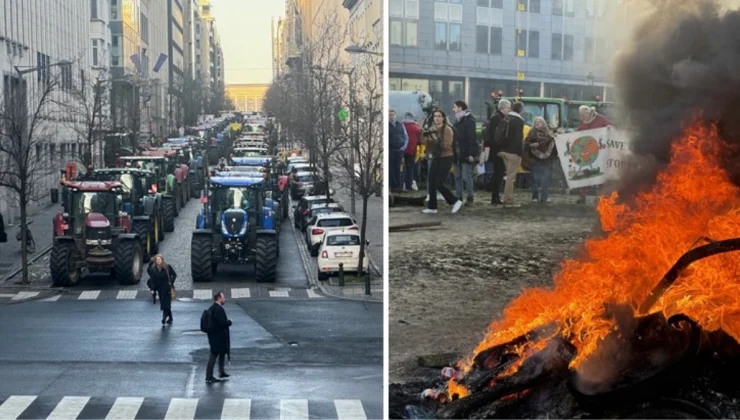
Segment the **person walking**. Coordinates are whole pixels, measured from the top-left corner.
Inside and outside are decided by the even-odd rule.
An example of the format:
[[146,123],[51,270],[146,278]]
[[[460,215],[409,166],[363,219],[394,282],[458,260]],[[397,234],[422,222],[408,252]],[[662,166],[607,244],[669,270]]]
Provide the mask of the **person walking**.
[[149,277],[147,284],[151,291],[158,294],[160,299],[160,308],[163,314],[161,322],[163,326],[165,323],[169,324],[173,324],[173,318],[171,308],[172,295],[174,290],[174,285],[177,275],[173,268],[169,265],[165,263],[164,258],[158,254],[150,262],[147,269]]
[[444,184],[446,178],[453,163],[454,155],[453,148],[454,134],[452,128],[448,125],[445,113],[442,110],[436,109],[433,112],[433,122],[435,130],[425,136],[422,140],[425,144],[428,152],[432,157],[431,165],[428,178],[429,186],[429,195],[428,208],[422,211],[427,214],[437,214],[437,192],[439,191],[443,197],[452,207],[452,213],[456,213],[464,203],[455,197],[452,193]]
[[[543,117],[538,116],[534,119],[533,126],[526,137],[524,144],[523,165],[528,168],[532,176],[532,202],[546,204],[549,200],[549,188],[552,172],[552,163],[556,155],[555,148],[555,139],[546,122]],[[538,188],[543,189],[540,196]]]
[[402,184],[401,179],[401,162],[408,143],[408,135],[403,124],[396,120],[396,112],[392,108],[389,112],[389,163],[390,167],[389,174],[389,187],[396,190],[400,189]]
[[[582,131],[607,127],[613,125],[609,119],[602,115],[597,113],[595,109],[586,105],[579,106],[579,115],[581,122],[575,131]],[[579,204],[585,204],[587,195],[590,187],[583,187],[579,189],[580,196],[576,203]]]
[[497,110],[491,118],[488,125],[488,136],[484,145],[490,148],[489,153],[489,162],[491,162],[493,167],[493,173],[490,186],[491,190],[491,205],[503,205],[500,195],[500,190],[506,170],[505,164],[503,159],[499,154],[501,151],[501,145],[494,144],[494,138],[498,125],[501,123],[511,110],[511,102],[505,99],[501,99],[498,104]]
[[414,176],[416,171],[416,162],[417,148],[422,129],[414,119],[413,113],[407,112],[404,117],[403,124],[408,136],[408,142],[404,154],[404,178],[405,184],[404,186],[406,191],[417,190],[416,183],[414,180]]
[[472,177],[473,169],[477,162],[477,156],[479,152],[477,140],[475,119],[468,108],[467,104],[461,100],[456,100],[453,105],[456,121],[454,124],[455,134],[455,142],[458,149],[454,168],[455,188],[458,199],[462,200],[464,187],[465,187],[467,198],[467,203],[472,204],[474,200],[474,191]]
[[504,207],[520,207],[514,202],[513,195],[514,184],[521,164],[521,158],[523,150],[524,121],[520,114],[524,108],[522,102],[516,102],[511,105],[511,109],[508,114],[498,126],[495,135],[494,143],[501,146],[501,151],[497,154],[503,159],[506,170],[506,179],[504,191]]
[[[224,308],[225,298],[223,292],[217,292],[214,296],[214,304],[207,310],[210,314],[211,320],[211,327],[208,331],[208,339],[210,351],[206,371],[206,383],[220,382],[224,379],[231,376],[225,372],[225,358],[230,349],[230,334],[229,329],[233,322],[228,319]],[[219,375],[220,379],[214,377],[214,369],[217,358],[219,367]]]

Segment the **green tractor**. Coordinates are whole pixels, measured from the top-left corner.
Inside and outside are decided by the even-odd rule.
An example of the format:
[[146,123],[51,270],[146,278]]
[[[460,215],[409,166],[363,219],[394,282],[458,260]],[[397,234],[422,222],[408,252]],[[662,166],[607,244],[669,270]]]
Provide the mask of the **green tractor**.
[[236,176],[215,176],[210,178],[208,186],[209,192],[202,211],[197,218],[191,241],[191,274],[194,282],[211,282],[219,264],[234,264],[253,265],[257,282],[275,282],[279,249],[279,235],[275,227],[275,205],[265,197],[264,177],[253,178]]
[[[575,131],[580,123],[579,108],[582,105],[587,105],[596,108],[597,112],[602,113],[607,109],[610,113],[617,108],[611,103],[592,101],[570,101],[566,99],[558,98],[524,97],[515,97],[511,98],[505,98],[513,102],[518,100],[524,104],[524,108],[522,115],[526,125],[532,125],[536,117],[543,117],[547,122],[551,129],[556,130],[561,129],[566,132],[570,132]],[[491,117],[496,110],[499,102],[501,98],[496,97],[491,101],[486,101],[487,109],[487,120]],[[481,135],[479,127],[479,136]]]
[[132,168],[149,170],[154,172],[156,181],[155,187],[155,192],[162,194],[162,200],[164,231],[169,232],[174,231],[174,220],[179,214],[182,204],[182,196],[174,172],[169,170],[168,158],[161,156],[132,156],[119,158],[127,168]]
[[130,168],[108,168],[94,171],[93,178],[98,181],[119,181],[122,187],[121,199],[124,211],[133,216],[133,231],[139,236],[146,260],[159,253],[159,245],[165,238],[163,202],[162,194],[156,193],[153,187],[156,183],[155,176],[152,171]]

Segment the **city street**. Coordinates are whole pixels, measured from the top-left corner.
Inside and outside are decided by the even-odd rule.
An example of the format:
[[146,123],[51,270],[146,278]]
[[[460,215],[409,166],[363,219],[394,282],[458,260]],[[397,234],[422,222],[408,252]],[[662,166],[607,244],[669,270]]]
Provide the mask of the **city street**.
[[[146,285],[147,275],[135,286],[121,286],[107,276],[89,275],[75,288],[50,288],[47,255],[30,268],[35,280],[33,290],[14,293],[0,292],[0,381],[0,418],[44,418],[57,409],[70,418],[102,418],[115,415],[131,418],[218,418],[239,409],[237,418],[382,418],[382,353],[383,321],[382,304],[333,299],[310,287],[291,222],[285,221],[282,226],[277,281],[273,283],[255,283],[250,266],[222,266],[212,283],[193,283],[190,274],[190,236],[200,204],[192,199],[176,220],[176,228],[161,245],[160,252],[179,274],[176,282],[178,301],[173,304],[174,326],[161,327],[159,305],[153,305]],[[210,305],[214,291],[223,291],[227,297],[226,312],[234,324],[232,328],[230,381],[220,384],[204,384],[208,347],[206,336],[199,331],[200,313]],[[51,232],[36,233],[51,236]]]

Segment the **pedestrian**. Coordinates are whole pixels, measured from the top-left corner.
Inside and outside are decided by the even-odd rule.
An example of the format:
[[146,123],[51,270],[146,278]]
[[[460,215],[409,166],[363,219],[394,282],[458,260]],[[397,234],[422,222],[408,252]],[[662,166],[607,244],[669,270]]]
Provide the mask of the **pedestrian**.
[[403,124],[396,120],[396,112],[392,108],[389,112],[389,161],[390,169],[389,173],[390,179],[390,188],[393,190],[398,190],[402,187],[401,176],[401,162],[408,143],[408,135]]
[[160,303],[160,308],[163,313],[161,325],[174,323],[171,308],[171,302],[173,298],[174,286],[177,275],[173,268],[167,264],[161,255],[157,254],[150,262],[147,269],[149,277],[147,284],[151,291],[155,292],[159,295]]
[[446,114],[440,109],[433,110],[433,122],[435,130],[424,136],[422,140],[425,144],[429,155],[433,156],[428,178],[429,186],[429,195],[428,208],[423,210],[424,213],[431,214],[437,214],[438,191],[443,197],[452,207],[452,213],[456,213],[464,203],[455,197],[452,193],[444,184],[454,160],[453,144],[454,140],[454,132],[447,122]]
[[1,213],[0,214],[0,243],[4,243],[7,242],[7,235],[5,231],[5,229],[3,217]]
[[418,123],[414,120],[414,116],[411,112],[407,112],[404,117],[403,124],[408,136],[408,143],[404,153],[404,179],[405,183],[404,188],[407,191],[413,190],[414,191],[418,190],[414,177],[416,170],[416,160],[417,148],[421,132],[421,128]]
[[454,173],[456,194],[459,200],[463,200],[463,189],[465,189],[467,197],[467,204],[472,204],[474,200],[474,191],[472,177],[473,169],[477,163],[477,157],[479,153],[476,130],[476,122],[466,103],[461,100],[456,100],[453,105],[456,121],[454,124],[455,134],[455,144],[458,150],[455,160]]
[[[577,131],[582,131],[607,127],[613,125],[609,119],[602,115],[597,113],[595,109],[586,105],[579,106],[580,123],[576,130]],[[578,204],[585,204],[587,195],[590,187],[583,187],[579,189],[580,196],[576,202]]]
[[[211,320],[210,327],[208,331],[208,337],[210,352],[206,370],[206,383],[220,382],[224,379],[231,376],[225,372],[225,357],[230,351],[230,336],[229,329],[233,322],[228,318],[224,309],[225,297],[222,292],[217,292],[214,296],[214,303],[208,310]],[[217,358],[219,366],[219,377],[222,379],[218,379],[213,376],[214,368]]]
[[[549,200],[549,188],[552,172],[552,162],[557,155],[555,151],[555,139],[544,118],[539,116],[534,119],[532,130],[531,128],[524,142],[524,151],[523,158],[524,164],[529,170],[532,176],[532,201],[546,204]],[[541,196],[538,190],[541,186],[542,191]]]
[[493,167],[493,174],[491,180],[491,205],[503,205],[500,195],[500,191],[506,170],[504,160],[499,154],[501,151],[501,146],[494,143],[494,138],[498,125],[501,123],[511,110],[511,102],[505,99],[501,99],[498,104],[497,110],[491,118],[488,125],[488,136],[486,140],[486,146],[490,148],[489,155],[489,160]]
[[503,203],[504,207],[520,207],[514,202],[513,195],[514,184],[521,164],[521,158],[523,150],[524,121],[520,114],[524,108],[522,102],[516,102],[511,105],[511,109],[503,120],[497,127],[494,143],[502,148],[498,155],[503,159],[506,170],[506,178]]

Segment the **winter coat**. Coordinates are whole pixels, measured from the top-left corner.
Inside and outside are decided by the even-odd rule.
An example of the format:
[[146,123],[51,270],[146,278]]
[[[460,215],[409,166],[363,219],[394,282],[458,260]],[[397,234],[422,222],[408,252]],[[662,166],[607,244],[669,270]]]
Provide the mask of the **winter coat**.
[[592,129],[603,128],[608,126],[613,125],[606,117],[600,114],[596,113],[594,117],[588,122],[581,122],[578,127],[576,131],[583,131]]
[[213,328],[208,334],[208,339],[211,353],[218,354],[230,353],[230,339],[229,328],[232,324],[231,320],[229,320],[223,307],[219,303],[214,303],[209,309],[212,315]]
[[400,151],[406,141],[406,134],[404,125],[399,121],[394,122],[389,122],[389,148],[391,152]]
[[523,148],[524,130],[525,126],[523,118],[518,113],[511,111],[502,122],[504,124],[508,123],[508,130],[504,133],[504,137],[501,142],[502,146],[501,152],[513,154],[521,156],[523,152]]
[[426,147],[427,152],[434,158],[452,157],[454,154],[453,147],[454,133],[451,127],[447,125],[444,126],[444,131],[441,137],[438,130],[422,137],[422,142]]
[[167,266],[167,270],[162,270],[155,267],[153,263],[150,263],[147,269],[147,271],[149,278],[147,285],[150,289],[156,291],[160,298],[160,310],[171,309],[171,288],[173,288],[177,275],[171,265]]
[[454,124],[455,134],[455,142],[459,152],[458,157],[459,162],[469,163],[469,157],[477,158],[479,154],[479,148],[477,140],[475,117],[468,111]]
[[408,142],[407,146],[405,150],[405,154],[415,156],[417,148],[421,134],[421,127],[414,121],[404,121],[403,124],[406,130],[408,137]]
[[490,120],[487,127],[487,132],[488,136],[484,139],[484,146],[490,148],[489,161],[493,161],[496,155],[501,151],[501,147],[495,145],[493,140],[495,135],[496,129],[501,121],[506,117],[501,111],[497,110]]

